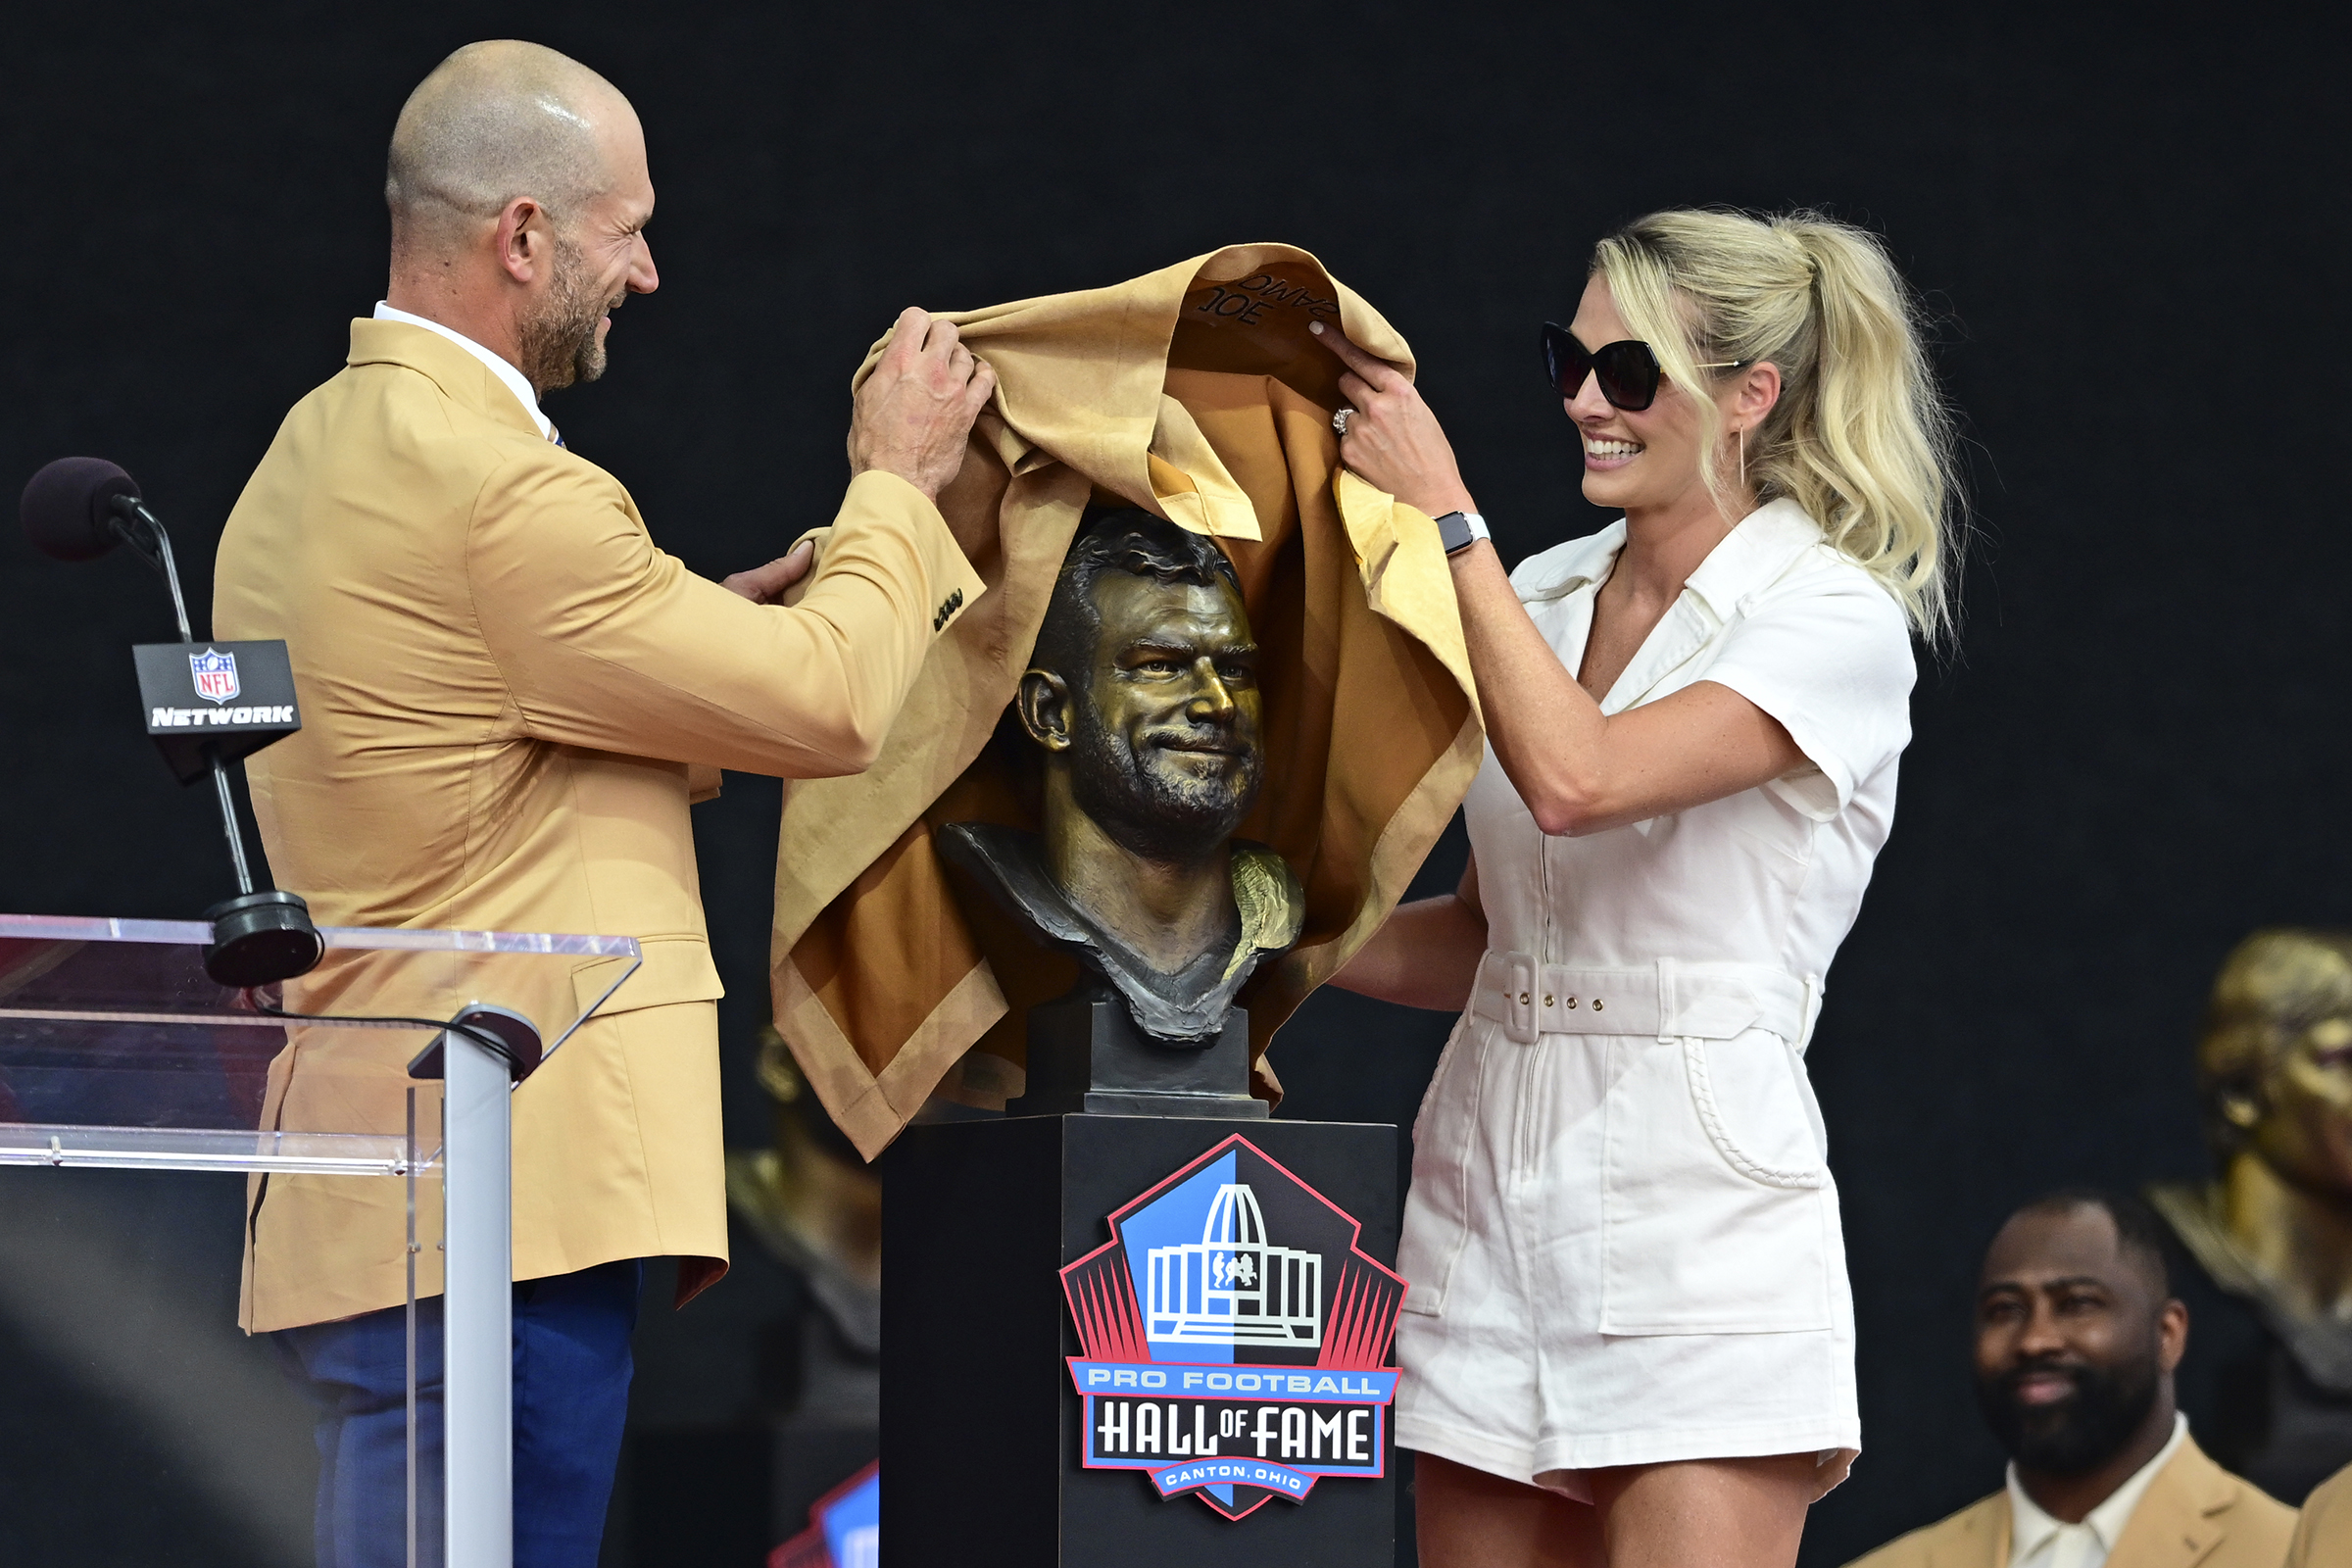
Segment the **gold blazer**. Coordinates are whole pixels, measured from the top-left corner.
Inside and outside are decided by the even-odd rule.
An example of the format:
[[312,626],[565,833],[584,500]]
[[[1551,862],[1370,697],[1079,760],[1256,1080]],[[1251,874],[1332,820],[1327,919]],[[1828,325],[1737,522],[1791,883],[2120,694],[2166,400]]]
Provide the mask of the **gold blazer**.
[[[800,778],[857,772],[875,759],[934,642],[983,591],[934,505],[900,478],[871,472],[852,481],[818,569],[794,608],[754,606],[657,549],[625,488],[590,462],[544,439],[512,392],[465,350],[416,325],[358,319],[346,368],[294,406],[234,509],[220,545],[214,608],[217,636],[289,643],[304,729],[248,761],[255,809],[277,883],[305,896],[319,923],[632,935],[644,945],[644,966],[514,1097],[514,1273],[521,1280],[643,1254],[701,1257],[688,1281],[715,1279],[727,1252],[713,1009],[722,990],[709,953],[687,808],[715,789],[719,767]],[[241,1322],[268,1331],[396,1304],[405,1296],[403,1184],[390,1179],[277,1176],[255,1184]],[[270,1072],[265,1126],[399,1133],[412,1035],[306,1041],[298,1031]],[[368,988],[328,971],[289,988],[289,1006],[356,1008]],[[439,1291],[437,1212],[423,1226],[419,1291]]]
[[[2147,1487],[2107,1560],[2107,1568],[2281,1568],[2295,1521],[2295,1511],[2212,1461],[2189,1438]],[[1849,1568],[2009,1568],[2012,1513],[2005,1489],[1936,1523],[1912,1532],[1856,1560]]]
[[2305,1499],[2286,1559],[2286,1568],[2321,1568],[2352,1562],[2352,1466],[2347,1466],[2320,1484]]

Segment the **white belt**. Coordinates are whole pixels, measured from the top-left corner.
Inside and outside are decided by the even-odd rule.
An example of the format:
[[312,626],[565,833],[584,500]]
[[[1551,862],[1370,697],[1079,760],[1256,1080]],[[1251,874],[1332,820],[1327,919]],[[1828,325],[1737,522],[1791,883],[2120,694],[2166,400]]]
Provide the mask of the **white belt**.
[[1683,1039],[1730,1039],[1752,1027],[1767,1030],[1804,1051],[1819,1010],[1822,989],[1817,975],[1799,979],[1769,965],[1729,962],[1694,962],[1664,958],[1639,968],[1588,968],[1537,963],[1530,954],[1489,951],[1482,958],[1471,1004],[1478,1015],[1501,1023],[1507,1039],[1531,1045],[1543,1034],[1576,1033]]

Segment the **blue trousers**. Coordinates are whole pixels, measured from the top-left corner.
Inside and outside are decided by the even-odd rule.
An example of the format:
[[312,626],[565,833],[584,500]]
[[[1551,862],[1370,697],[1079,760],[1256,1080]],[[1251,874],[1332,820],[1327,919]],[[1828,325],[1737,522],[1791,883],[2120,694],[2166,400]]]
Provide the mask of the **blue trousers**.
[[[595,1568],[620,1446],[633,1364],[630,1348],[644,1273],[641,1260],[625,1260],[514,1286],[514,1496],[515,1568]],[[406,1561],[407,1492],[405,1309],[391,1308],[346,1320],[280,1331],[270,1337],[289,1369],[306,1387],[318,1413],[316,1434],[320,1462],[315,1528],[318,1568],[401,1568]],[[419,1300],[417,1337],[419,1564],[442,1562],[442,1299]]]

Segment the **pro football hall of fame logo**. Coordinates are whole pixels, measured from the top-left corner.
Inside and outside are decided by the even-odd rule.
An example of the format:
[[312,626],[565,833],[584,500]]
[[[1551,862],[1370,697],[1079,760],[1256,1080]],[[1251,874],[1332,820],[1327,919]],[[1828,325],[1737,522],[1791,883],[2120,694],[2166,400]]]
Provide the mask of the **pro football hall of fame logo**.
[[1059,1271],[1084,1353],[1068,1361],[1083,1412],[1085,1468],[1144,1470],[1163,1499],[1190,1493],[1229,1519],[1240,1519],[1274,1496],[1300,1503],[1322,1477],[1375,1479],[1385,1474],[1386,1421],[1398,1374],[1387,1364],[1405,1281],[1357,1249],[1358,1222],[1237,1133],[1108,1216],[1113,1240]]

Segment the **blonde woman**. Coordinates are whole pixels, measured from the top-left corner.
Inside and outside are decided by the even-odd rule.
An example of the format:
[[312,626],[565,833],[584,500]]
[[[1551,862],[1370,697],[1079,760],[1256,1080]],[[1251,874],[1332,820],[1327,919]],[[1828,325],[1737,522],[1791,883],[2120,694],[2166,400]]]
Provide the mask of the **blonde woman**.
[[1890,826],[1917,637],[1947,628],[1950,433],[1923,362],[1907,289],[1872,236],[1813,215],[1654,214],[1600,242],[1573,323],[1544,329],[1546,366],[1584,446],[1586,498],[1625,514],[1603,532],[1542,551],[1506,576],[1437,419],[1399,372],[1326,332],[1346,364],[1343,461],[1367,480],[1441,520],[1491,745],[1465,806],[1474,856],[1456,894],[1402,906],[1338,981],[1375,998],[1461,1013],[1421,1109],[1399,1265],[1411,1284],[1399,1332],[1398,1442],[1413,1450],[1425,1568],[1546,1564],[1788,1566],[1809,1504],[1842,1479],[1859,1448],[1851,1307],[1823,1125],[1801,1062],[1829,971]]

